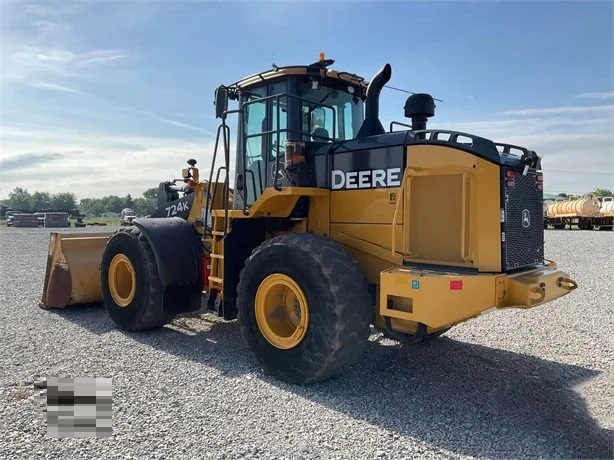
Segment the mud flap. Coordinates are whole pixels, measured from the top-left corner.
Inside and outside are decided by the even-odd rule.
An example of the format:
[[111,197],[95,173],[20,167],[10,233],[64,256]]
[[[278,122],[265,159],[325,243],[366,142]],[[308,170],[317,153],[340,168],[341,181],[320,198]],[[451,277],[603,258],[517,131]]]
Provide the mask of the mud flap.
[[49,248],[42,296],[39,306],[46,309],[53,308],[63,308],[70,305],[98,303],[102,302],[100,278],[100,262],[107,242],[112,233],[82,233],[66,234],[51,232],[50,237]]

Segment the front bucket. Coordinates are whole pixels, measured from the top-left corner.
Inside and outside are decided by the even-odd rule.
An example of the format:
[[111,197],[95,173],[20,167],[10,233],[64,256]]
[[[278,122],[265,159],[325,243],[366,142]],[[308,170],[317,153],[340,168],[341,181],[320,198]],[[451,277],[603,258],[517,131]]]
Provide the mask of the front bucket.
[[72,234],[52,232],[50,236],[49,249],[42,298],[39,306],[46,309],[51,308],[62,308],[71,305],[97,303],[102,302],[102,297],[100,281],[100,266],[103,252],[108,239],[114,233],[76,233]]

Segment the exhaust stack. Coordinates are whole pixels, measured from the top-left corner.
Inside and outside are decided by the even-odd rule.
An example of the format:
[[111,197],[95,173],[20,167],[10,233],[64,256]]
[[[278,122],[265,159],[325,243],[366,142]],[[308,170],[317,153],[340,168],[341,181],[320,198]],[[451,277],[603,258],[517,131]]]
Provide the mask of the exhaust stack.
[[366,97],[365,118],[361,127],[355,138],[362,138],[375,135],[383,134],[386,132],[379,119],[379,99],[381,91],[391,78],[391,64],[386,64],[373,78],[369,84],[366,93]]
[[[418,93],[412,95],[407,98],[404,108],[406,118],[411,118],[412,122],[412,130],[416,131],[419,130],[425,130],[427,125],[427,119],[435,115],[435,103],[433,98],[431,95],[424,93]],[[424,133],[419,133],[416,137],[424,138]]]

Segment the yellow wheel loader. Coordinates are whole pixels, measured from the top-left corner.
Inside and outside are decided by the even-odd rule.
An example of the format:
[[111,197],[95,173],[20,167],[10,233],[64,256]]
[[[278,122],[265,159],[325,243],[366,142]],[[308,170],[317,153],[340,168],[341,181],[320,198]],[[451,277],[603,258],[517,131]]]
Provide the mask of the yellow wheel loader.
[[[227,320],[238,320],[242,336],[267,372],[284,381],[305,384],[324,380],[342,373],[362,355],[373,325],[394,339],[413,341],[435,338],[454,326],[492,310],[507,308],[528,309],[558,299],[577,288],[577,283],[544,256],[543,181],[540,156],[523,147],[499,143],[471,134],[425,127],[435,112],[435,99],[427,94],[411,94],[403,109],[412,124],[393,122],[387,132],[379,120],[379,95],[392,76],[388,63],[369,81],[352,73],[330,69],[334,61],[321,56],[314,64],[273,68],[216,89],[214,107],[220,124],[208,180],[201,180],[195,159],[182,172],[183,186],[171,190],[168,183],[161,184],[157,212],[111,234],[52,233],[41,308],[102,302],[118,327],[131,331],[161,327],[182,313],[199,311],[204,298],[207,310]],[[231,156],[228,116],[237,116],[236,149]]]

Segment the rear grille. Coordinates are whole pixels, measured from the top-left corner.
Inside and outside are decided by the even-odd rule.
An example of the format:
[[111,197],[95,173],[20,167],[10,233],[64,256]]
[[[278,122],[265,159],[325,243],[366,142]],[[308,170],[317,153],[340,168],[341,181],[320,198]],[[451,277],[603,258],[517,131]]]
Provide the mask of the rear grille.
[[514,180],[508,180],[505,175],[510,168],[502,167],[502,174],[505,217],[502,226],[502,244],[503,270],[508,271],[532,265],[543,263],[544,257],[543,195],[543,191],[537,188],[536,172],[529,172],[525,177],[516,172]]

